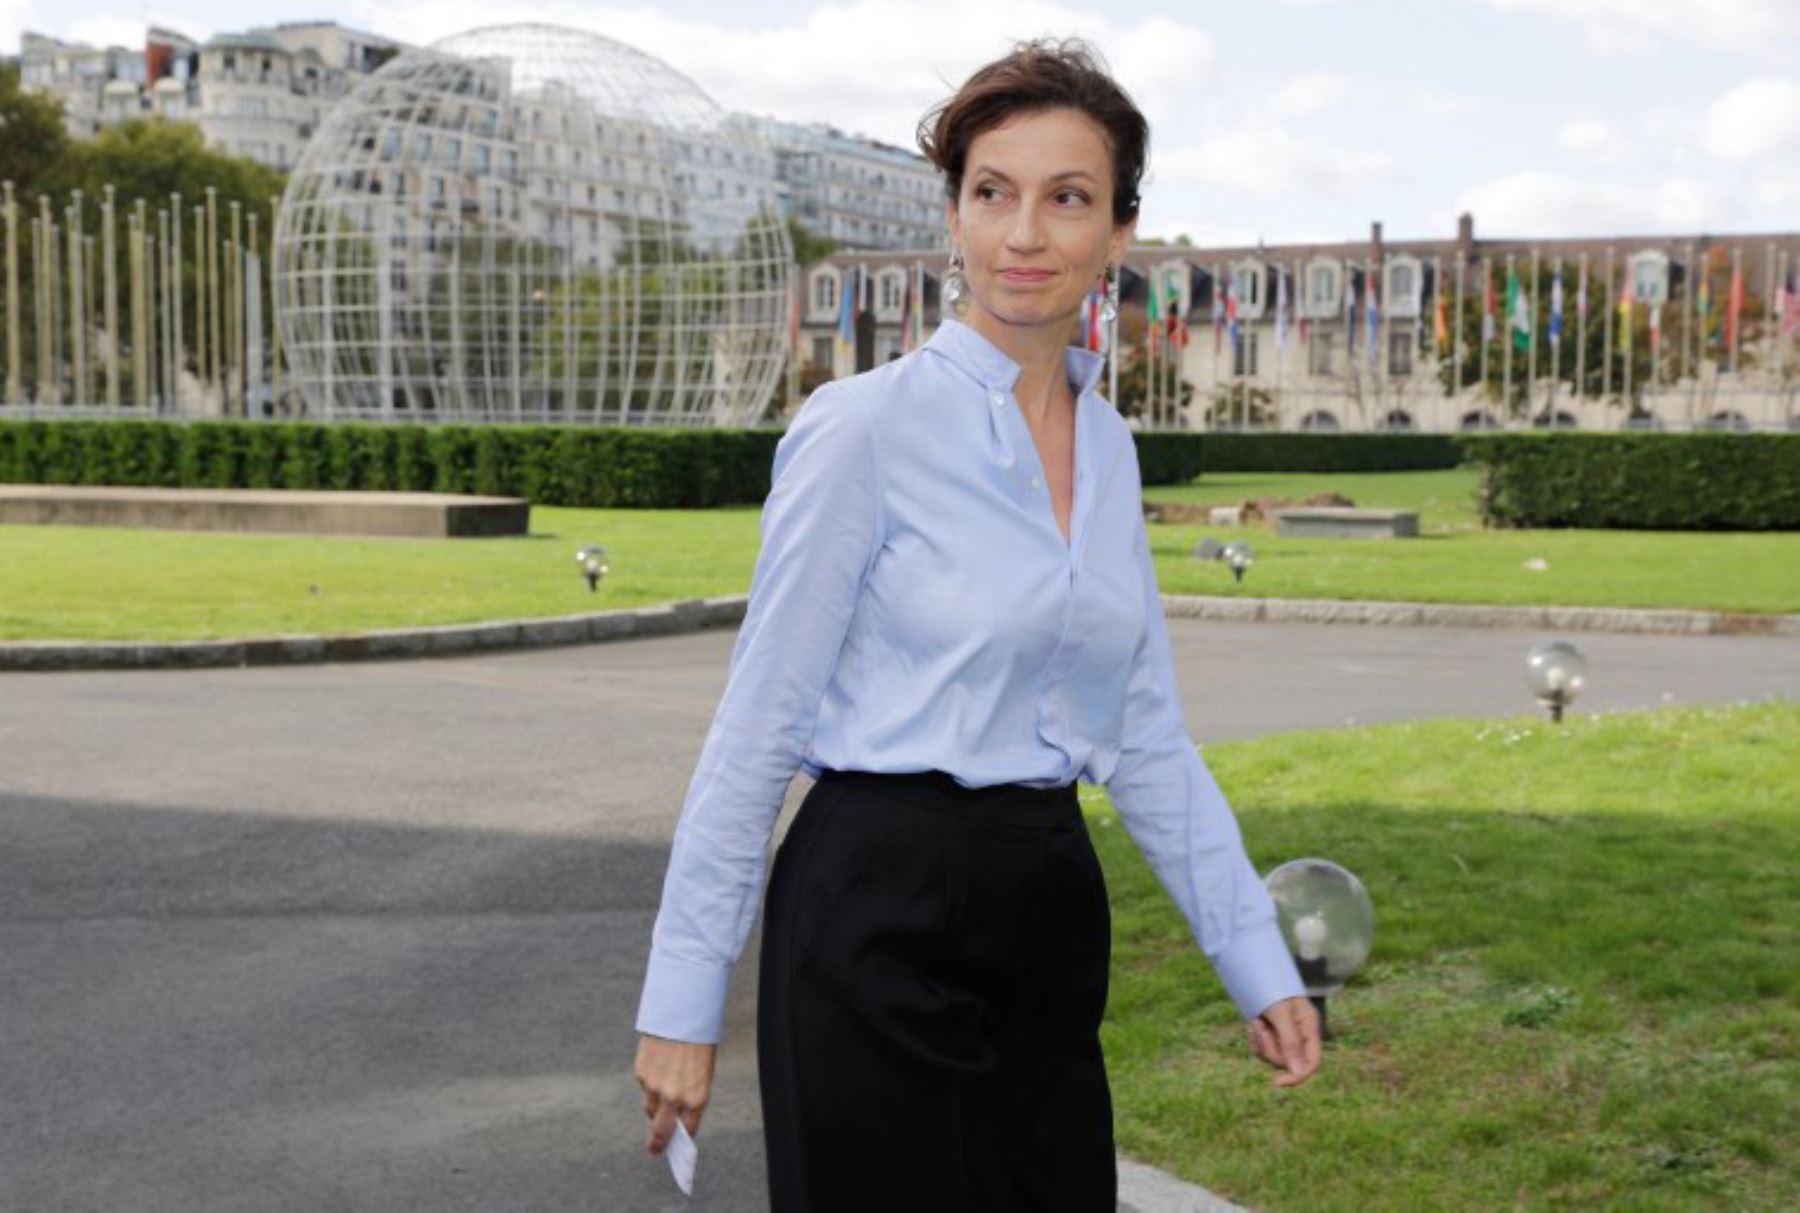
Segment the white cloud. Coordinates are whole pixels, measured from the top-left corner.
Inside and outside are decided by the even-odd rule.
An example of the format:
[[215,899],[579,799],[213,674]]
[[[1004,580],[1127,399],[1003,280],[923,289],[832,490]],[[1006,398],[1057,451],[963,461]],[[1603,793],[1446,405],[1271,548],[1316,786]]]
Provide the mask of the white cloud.
[[1769,58],[1790,57],[1800,33],[1800,5],[1791,0],[1485,0],[1489,7],[1506,12],[1526,12],[1578,25],[1593,48],[1609,52],[1638,53],[1671,43],[1680,46],[1698,45],[1739,51]]
[[1291,117],[1308,117],[1324,111],[1348,95],[1350,82],[1348,78],[1339,74],[1322,72],[1309,72],[1292,77],[1275,88],[1271,103],[1276,112]]
[[[989,0],[864,0],[818,7],[791,23],[745,30],[681,17],[653,7],[597,6],[577,0],[535,0],[504,11],[505,21],[542,21],[589,30],[634,46],[689,75],[725,108],[806,121],[826,119],[841,127],[911,148],[918,120],[979,65],[1008,51],[1017,39],[1039,36],[1080,36],[1090,41],[1154,125],[1174,120],[1187,98],[1211,78],[1213,42],[1200,26],[1160,16],[1124,23],[1100,11],[1045,0],[999,3]],[[353,0],[355,22],[409,41],[430,42],[443,35],[494,23],[495,11],[476,0]]]
[[1604,119],[1584,118],[1566,123],[1555,135],[1556,145],[1563,150],[1596,164],[1609,166],[1621,163],[1629,153],[1630,145],[1618,130]]
[[1296,135],[1283,124],[1260,116],[1240,120],[1205,123],[1210,132],[1197,141],[1155,156],[1156,181],[1174,184],[1193,184],[1269,193],[1303,190],[1320,195],[1340,195],[1378,184],[1392,172],[1395,163],[1387,152],[1361,150]]
[[1474,213],[1479,230],[1487,235],[1524,238],[1590,235],[1596,232],[1643,234],[1721,230],[1730,227],[1738,208],[1731,194],[1717,183],[1686,177],[1671,177],[1643,186],[1612,180],[1599,181],[1530,170],[1481,183],[1463,192],[1456,210]]
[[1750,80],[1714,101],[1707,110],[1700,139],[1706,151],[1719,159],[1738,163],[1800,152],[1800,80],[1780,78]]
[[1429,89],[1416,92],[1410,100],[1415,111],[1429,117],[1438,118],[1454,118],[1473,111],[1477,104],[1475,98],[1465,93],[1442,90]]

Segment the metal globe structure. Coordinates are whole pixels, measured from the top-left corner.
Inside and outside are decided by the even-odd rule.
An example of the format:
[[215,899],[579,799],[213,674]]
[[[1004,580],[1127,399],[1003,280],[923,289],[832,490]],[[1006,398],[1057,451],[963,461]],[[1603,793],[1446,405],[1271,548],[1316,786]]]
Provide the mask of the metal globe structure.
[[762,417],[785,360],[791,245],[778,209],[773,151],[749,126],[723,112],[697,85],[654,58],[596,34],[544,25],[507,25],[474,30],[395,57],[330,110],[300,158],[278,209],[273,246],[278,329],[293,382],[308,414],[326,419],[686,425],[748,425]]

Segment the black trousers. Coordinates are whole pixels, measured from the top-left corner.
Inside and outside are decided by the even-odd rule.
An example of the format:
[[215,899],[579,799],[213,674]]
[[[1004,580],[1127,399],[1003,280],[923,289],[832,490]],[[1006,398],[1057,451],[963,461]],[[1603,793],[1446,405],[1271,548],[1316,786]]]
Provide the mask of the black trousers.
[[808,792],[772,863],[759,964],[758,1057],[771,1213],[1117,1213],[1117,1188],[1111,1098],[1099,1036],[1108,988],[1111,924],[1103,875],[1082,818],[1074,785],[1044,790],[1015,783],[967,790],[942,771],[899,775],[827,770]]

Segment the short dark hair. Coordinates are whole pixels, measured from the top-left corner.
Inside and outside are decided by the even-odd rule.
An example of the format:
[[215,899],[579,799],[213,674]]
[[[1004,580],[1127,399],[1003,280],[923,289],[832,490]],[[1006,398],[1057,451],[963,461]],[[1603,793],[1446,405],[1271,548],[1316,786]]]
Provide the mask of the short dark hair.
[[1105,131],[1112,155],[1114,173],[1113,218],[1117,226],[1137,216],[1140,201],[1139,186],[1148,154],[1148,121],[1124,90],[1111,78],[1098,51],[1079,38],[1030,40],[1017,43],[1009,54],[978,69],[952,96],[931,109],[918,126],[917,141],[924,154],[945,176],[947,197],[954,203],[959,200],[969,146],[979,134],[1001,125],[1017,114],[1066,107],[1082,111]]

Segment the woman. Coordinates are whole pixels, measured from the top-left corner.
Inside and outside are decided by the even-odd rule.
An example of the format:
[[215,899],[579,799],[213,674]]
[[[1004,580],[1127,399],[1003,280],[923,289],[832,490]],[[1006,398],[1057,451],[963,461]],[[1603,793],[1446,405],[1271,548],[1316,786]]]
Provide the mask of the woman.
[[1251,1050],[1296,1086],[1319,1065],[1319,1026],[1230,811],[1185,728],[1144,522],[1134,441],[1123,419],[1096,391],[1102,358],[1067,342],[1089,289],[1102,283],[1116,306],[1117,270],[1134,233],[1148,135],[1144,118],[1080,43],[1026,43],[977,73],[921,125],[920,145],[945,175],[952,264],[943,291],[956,301],[925,348],[814,392],[779,442],[750,597],[727,684],[678,821],[637,1022],[650,1154],[661,1154],[679,1117],[693,1134],[708,1100],[729,975],[753,925],[771,828],[797,768],[815,778],[772,864],[759,969],[757,1049],[773,1213],[953,1210],[1114,1212],[1117,1197],[1110,1095],[1098,1036],[1107,990],[1111,927],[1103,877],[1078,808],[1076,780],[1102,784],[1250,1025]]

